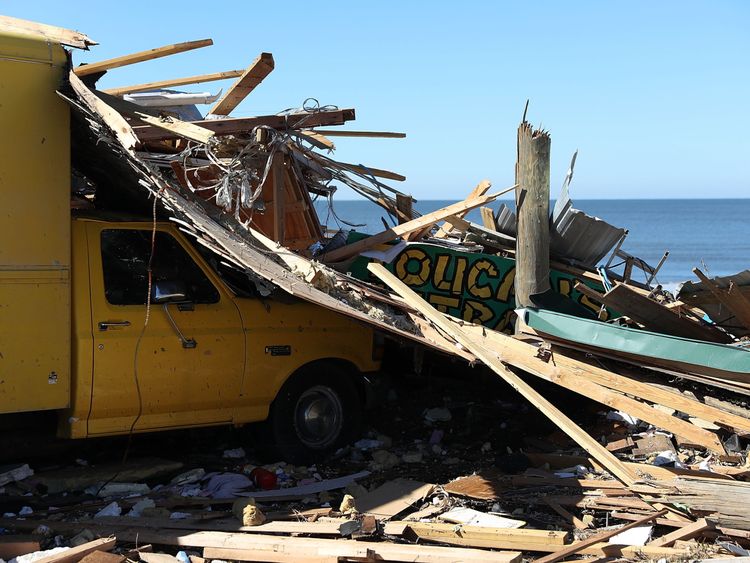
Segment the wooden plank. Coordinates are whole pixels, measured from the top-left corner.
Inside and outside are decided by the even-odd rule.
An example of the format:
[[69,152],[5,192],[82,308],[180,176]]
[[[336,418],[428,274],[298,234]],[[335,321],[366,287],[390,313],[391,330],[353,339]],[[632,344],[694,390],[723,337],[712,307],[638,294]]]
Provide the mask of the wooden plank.
[[632,485],[635,480],[634,474],[624,466],[622,462],[584,431],[569,418],[522,379],[510,370],[500,361],[495,353],[486,348],[465,332],[464,327],[453,322],[432,307],[380,264],[370,263],[368,269],[424,316],[471,352],[536,407],[585,450],[601,463],[616,477],[626,485]]
[[364,131],[334,130],[323,130],[317,129],[313,131],[328,136],[351,137],[384,138],[406,138],[406,133],[390,132]]
[[314,146],[323,150],[335,150],[335,145],[330,139],[320,134],[309,131],[296,131],[294,134],[313,145]]
[[[273,115],[242,118],[235,118],[204,120],[189,122],[213,131],[218,136],[248,134],[257,126],[265,126],[281,130],[318,125],[337,125],[355,119],[355,109],[344,109],[343,110],[323,111],[312,113],[303,113],[284,115]],[[176,138],[177,136],[153,127],[144,126],[134,127],[135,133],[141,141],[152,141]]]
[[77,563],[85,556],[96,551],[108,551],[114,548],[116,544],[116,538],[101,538],[86,543],[62,552],[37,559],[34,563]]
[[240,77],[245,70],[230,70],[220,72],[176,78],[133,85],[102,90],[106,93],[115,96],[122,96],[126,94],[148,91],[160,90],[166,88],[185,85],[202,83]]
[[273,217],[274,219],[273,226],[274,237],[276,241],[283,242],[284,238],[285,222],[284,199],[284,186],[285,182],[284,171],[284,154],[278,151],[274,154],[272,165],[273,199]]
[[726,453],[721,441],[715,433],[703,429],[654,407],[631,398],[617,391],[578,377],[563,369],[558,369],[554,374],[548,375],[537,372],[532,373],[541,378],[559,385],[607,406],[614,410],[620,410],[663,429],[667,430],[683,437],[691,443],[721,454]]
[[[155,529],[191,531],[209,531],[234,533],[267,534],[275,533],[292,534],[301,533],[326,536],[339,536],[352,525],[352,520],[346,519],[317,520],[313,522],[284,520],[268,521],[256,526],[243,526],[239,520],[233,518],[228,520],[224,518],[209,521],[196,519],[185,519],[177,520],[165,518],[141,518],[137,524]],[[129,528],[134,525],[132,517],[123,516],[119,517],[102,517],[94,519],[80,519],[79,523],[91,529],[103,528],[116,530],[122,528]]]
[[643,517],[638,520],[616,529],[594,535],[584,540],[575,543],[551,554],[535,560],[535,563],[553,563],[574,554],[579,553],[582,549],[607,540],[612,537],[632,528],[645,524],[668,513],[667,509],[657,513]]
[[40,36],[50,41],[64,45],[88,50],[88,46],[97,45],[98,43],[82,33],[64,28],[12,17],[0,15],[0,30],[5,33],[20,33]]
[[[693,443],[697,443],[710,450],[725,454],[722,442],[715,434],[622,394],[631,392],[631,388],[640,390],[640,395],[662,396],[663,391],[656,388],[652,392],[647,384],[633,384],[626,378],[564,356],[556,349],[553,361],[547,362],[537,356],[538,348],[532,344],[518,340],[497,332],[467,325],[463,330],[474,335],[478,342],[486,342],[485,346],[496,353],[496,361],[502,360],[545,380],[552,382],[614,408],[620,409],[646,421],[685,437]],[[692,405],[687,404],[692,400],[678,397],[684,407],[690,410],[704,412],[704,406],[694,400]],[[610,382],[611,390],[597,382],[597,377],[603,381],[617,381],[616,385]]]
[[640,293],[627,284],[617,283],[611,290],[604,294],[599,293],[579,282],[575,284],[575,289],[602,304],[629,317],[651,331],[692,339],[723,343],[731,341],[730,337],[726,334],[698,324],[684,317],[680,316],[672,310]]
[[356,255],[370,248],[432,225],[449,216],[478,207],[496,199],[497,194],[493,194],[462,201],[448,206],[402,224],[395,226],[380,233],[328,252],[323,255],[324,260],[330,262],[343,260]]
[[[744,432],[750,432],[750,419],[737,414],[727,412],[717,407],[706,404],[677,392],[671,391],[659,386],[614,373],[605,369],[575,359],[565,354],[565,349],[553,345],[552,350],[558,367],[568,371],[577,378],[584,378],[605,387],[645,400],[668,407],[701,419],[731,427]],[[522,347],[507,341],[507,343],[520,350]]]
[[238,79],[227,91],[222,97],[211,109],[207,115],[228,115],[273,71],[275,65],[272,53],[263,52],[252,62]]
[[40,550],[39,537],[37,536],[4,535],[0,537],[0,558],[5,561],[9,561],[13,558]]
[[353,171],[363,175],[384,178],[396,181],[405,181],[406,177],[400,174],[386,170],[362,165],[340,162],[336,161],[331,164],[338,166],[343,169]]
[[[488,192],[492,185],[490,181],[485,179],[479,182],[466,198],[467,199],[473,199],[484,195]],[[435,238],[443,238],[447,237],[451,230],[451,225],[443,226],[435,233]],[[456,216],[461,219],[469,212],[462,212]],[[515,189],[514,185],[513,189]]]
[[80,65],[73,70],[77,76],[85,76],[145,61],[159,58],[183,52],[212,45],[213,41],[209,39],[198,40],[168,45],[121,56],[89,64]]
[[93,92],[109,106],[121,114],[129,115],[152,126],[162,129],[185,139],[205,144],[214,136],[214,132],[191,122],[186,122],[173,117],[162,114],[152,108],[148,108],[102,92],[97,91]]
[[69,82],[74,91],[87,107],[93,112],[100,115],[105,121],[115,135],[118,140],[126,150],[133,150],[139,141],[129,124],[121,114],[107,104],[96,95],[71,71],[69,73]]
[[485,228],[494,232],[497,232],[497,226],[493,210],[489,207],[481,207],[480,210],[483,225]]
[[[269,536],[262,542],[255,542],[243,549],[229,548],[216,549],[212,547],[204,549],[203,556],[207,559],[221,559],[235,561],[269,561],[268,556],[282,556],[274,561],[287,561],[296,563],[301,557],[319,561],[321,557],[326,558],[359,558],[369,561],[407,561],[417,563],[454,563],[459,560],[468,563],[516,563],[521,561],[521,553],[516,551],[498,551],[494,552],[468,548],[451,548],[421,545],[409,545],[381,542],[372,542],[353,540],[334,540]],[[259,535],[251,538],[260,539]]]
[[204,548],[204,558],[208,560],[233,561],[261,561],[271,563],[338,563],[342,560],[337,556],[322,557],[318,555],[310,555],[282,552],[263,552],[263,559],[258,559],[246,551],[232,548],[222,548]]
[[116,554],[104,551],[97,550],[83,557],[80,561],[80,563],[123,563],[127,558],[127,556],[123,554]]
[[550,508],[564,519],[564,520],[578,529],[584,529],[588,528],[588,525],[557,503],[551,500],[547,500],[546,503]]
[[[551,551],[564,546],[568,534],[564,532],[528,529],[507,529],[460,525],[447,523],[396,522],[386,524],[383,532],[387,535],[403,535],[410,539],[412,537],[430,541],[447,542],[453,539],[462,539],[466,541],[461,545],[474,546],[473,540],[488,540],[479,547],[492,547],[498,549],[505,549],[525,551]],[[406,524],[402,533],[394,533],[400,530],[390,524]]]
[[651,541],[648,545],[655,546],[661,546],[665,547],[673,545],[675,541],[690,539],[700,536],[703,532],[714,528],[714,524],[708,521],[704,518],[702,518],[691,524],[686,525]]
[[379,487],[356,499],[357,510],[361,513],[372,514],[380,519],[392,517],[411,507],[417,502],[422,500],[433,491],[435,485],[407,479],[401,478],[389,481]]

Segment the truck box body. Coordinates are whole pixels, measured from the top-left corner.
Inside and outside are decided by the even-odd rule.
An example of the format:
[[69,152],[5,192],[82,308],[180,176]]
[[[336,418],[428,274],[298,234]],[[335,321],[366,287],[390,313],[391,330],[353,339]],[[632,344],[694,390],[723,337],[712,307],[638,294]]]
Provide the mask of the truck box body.
[[3,129],[0,144],[0,291],[0,413],[64,408],[70,403],[71,352],[70,333],[71,290],[70,279],[71,255],[70,230],[70,135],[68,106],[57,94],[67,63],[66,53],[60,45],[33,36],[0,34],[0,123]]

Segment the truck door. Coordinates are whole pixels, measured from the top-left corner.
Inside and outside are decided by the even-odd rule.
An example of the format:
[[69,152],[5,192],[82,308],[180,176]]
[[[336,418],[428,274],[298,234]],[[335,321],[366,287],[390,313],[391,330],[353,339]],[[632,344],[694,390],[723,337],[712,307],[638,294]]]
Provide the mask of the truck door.
[[[245,347],[240,314],[227,289],[189,244],[171,234],[167,228],[157,228],[153,246],[151,226],[127,226],[88,222],[87,227],[89,254],[94,355],[88,434],[92,435],[230,422],[239,398],[244,367]],[[151,304],[146,322],[149,266],[151,270]]]

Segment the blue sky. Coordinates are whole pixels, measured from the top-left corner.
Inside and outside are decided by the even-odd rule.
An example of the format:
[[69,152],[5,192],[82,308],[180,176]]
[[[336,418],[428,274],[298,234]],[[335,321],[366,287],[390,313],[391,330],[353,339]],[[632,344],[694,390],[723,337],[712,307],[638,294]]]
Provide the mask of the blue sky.
[[[273,52],[277,68],[234,113],[238,115],[266,114],[301,105],[308,96],[323,103],[357,108],[357,120],[346,126],[350,129],[404,131],[406,140],[335,138],[337,159],[398,171],[409,178],[397,186],[420,199],[455,199],[465,196],[480,179],[489,178],[498,189],[513,183],[515,132],[527,97],[531,122],[549,129],[552,136],[552,194],[557,194],[573,150],[580,149],[572,191],[573,198],[657,198],[748,197],[750,193],[750,64],[750,3],[744,2],[454,2],[217,2],[133,3],[71,0],[67,2],[5,0],[2,13],[81,30],[101,43],[89,53],[76,51],[76,62],[89,62],[170,43],[209,37],[215,39],[212,47],[110,71],[98,84],[103,88],[244,67],[262,51]],[[216,90],[228,83],[195,85],[190,91]]]

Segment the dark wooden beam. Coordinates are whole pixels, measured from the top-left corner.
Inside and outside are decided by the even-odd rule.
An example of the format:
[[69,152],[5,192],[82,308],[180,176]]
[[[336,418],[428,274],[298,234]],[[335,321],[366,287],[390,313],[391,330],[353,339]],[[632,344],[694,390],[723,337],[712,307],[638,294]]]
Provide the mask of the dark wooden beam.
[[[250,134],[253,128],[261,125],[281,130],[288,129],[295,129],[305,127],[340,125],[355,119],[355,109],[344,109],[332,111],[323,111],[315,113],[305,113],[285,115],[272,115],[241,118],[233,118],[214,120],[204,120],[189,122],[212,131],[218,136],[227,135]],[[179,136],[151,126],[134,127],[135,133],[141,141],[152,141],[177,138]]]

